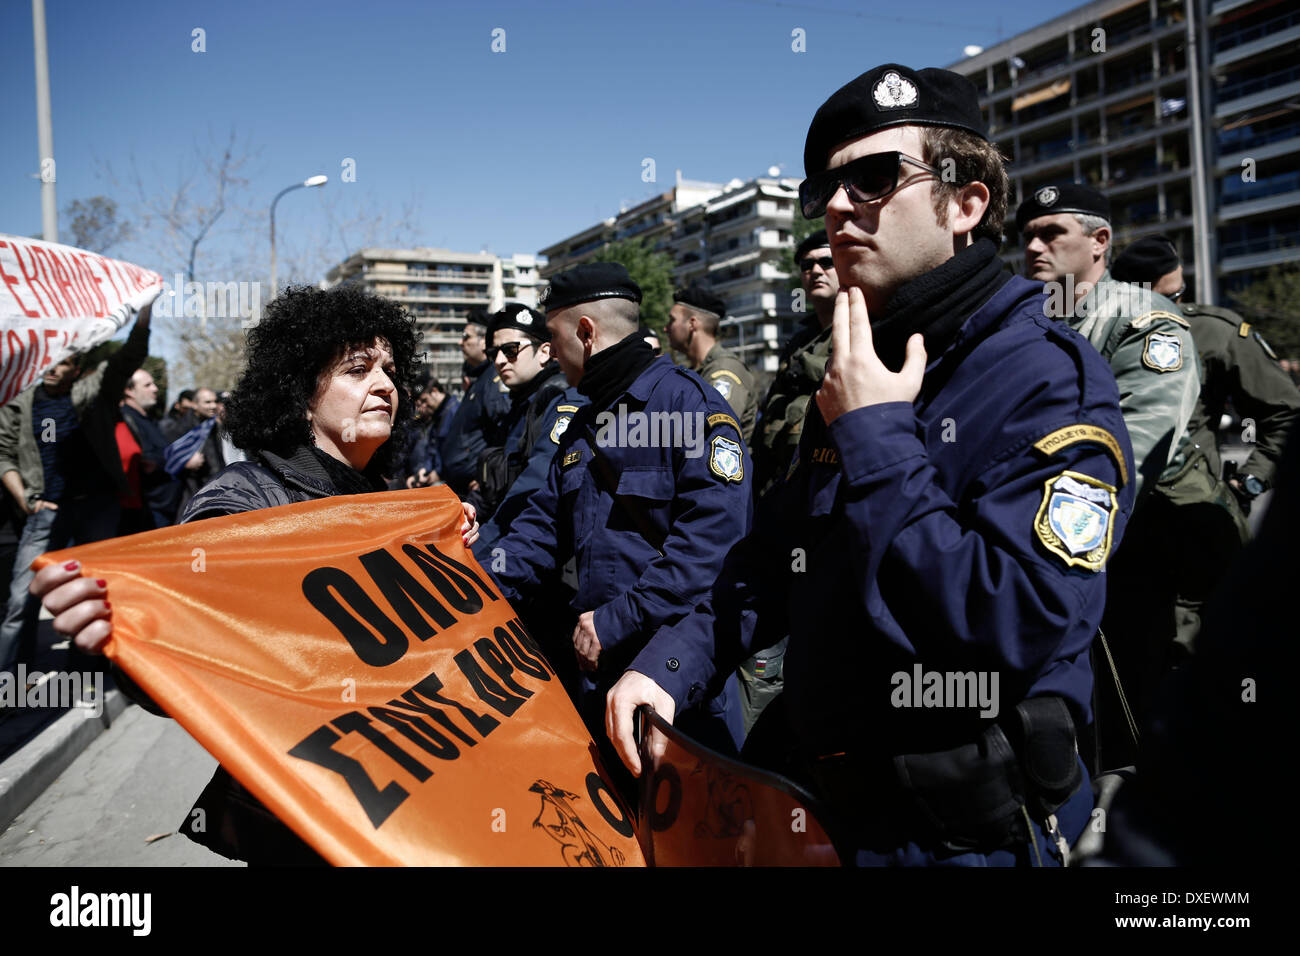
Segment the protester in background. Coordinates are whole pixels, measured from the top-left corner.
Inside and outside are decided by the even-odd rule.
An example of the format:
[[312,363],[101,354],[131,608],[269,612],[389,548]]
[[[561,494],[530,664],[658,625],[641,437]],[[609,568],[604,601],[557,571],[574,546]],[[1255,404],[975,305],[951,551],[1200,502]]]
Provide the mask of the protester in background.
[[[269,305],[259,325],[248,334],[248,367],[232,395],[228,412],[233,441],[252,452],[252,459],[231,465],[189,502],[180,523],[338,495],[384,490],[383,476],[403,446],[418,366],[414,322],[399,305],[346,285],[326,292],[306,287],[288,289]],[[322,858],[220,767],[209,784],[181,828],[192,840],[226,856],[262,864],[320,864]],[[112,632],[112,614],[103,582],[81,576],[76,562],[44,568],[33,584],[33,593],[44,597],[58,632],[73,635],[78,648],[98,653]],[[467,546],[478,537],[473,512],[467,506],[464,533]],[[158,713],[153,703],[128,681],[122,681],[139,702]]]
[[165,438],[170,443],[198,423],[195,411],[195,392],[191,389],[186,389],[179,394],[160,427]]
[[197,492],[216,476],[227,464],[222,451],[223,430],[218,415],[219,406],[217,393],[211,388],[199,388],[196,393],[195,406],[195,428],[209,428],[208,432],[197,454],[197,459],[192,457],[187,461],[182,479],[180,506],[182,511]]
[[125,343],[103,365],[85,375],[78,355],[65,359],[47,371],[41,381],[0,408],[0,474],[6,489],[27,515],[15,560],[6,615],[0,630],[0,671],[12,669],[17,662],[32,663],[40,604],[27,593],[32,580],[31,561],[45,552],[116,536],[120,512],[119,497],[129,491],[115,435],[119,403],[128,382],[148,354],[152,305],[142,308]]
[[122,531],[127,534],[172,525],[175,521],[180,503],[181,485],[164,468],[167,443],[160,427],[147,413],[157,404],[158,388],[151,374],[143,369],[137,369],[123,392],[121,411],[123,422],[130,431],[139,447],[139,481],[142,500],[137,506],[138,514],[123,516]]

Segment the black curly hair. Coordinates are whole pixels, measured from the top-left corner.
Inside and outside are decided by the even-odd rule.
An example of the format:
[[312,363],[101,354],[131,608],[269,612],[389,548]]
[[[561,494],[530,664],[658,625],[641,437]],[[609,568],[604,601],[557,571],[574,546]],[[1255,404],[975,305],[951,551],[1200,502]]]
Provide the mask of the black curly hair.
[[317,391],[320,374],[351,348],[372,346],[376,339],[385,341],[393,356],[399,415],[388,440],[376,451],[365,471],[386,475],[406,445],[406,431],[413,418],[413,400],[421,363],[414,319],[400,305],[350,285],[324,291],[310,287],[289,287],[268,304],[260,321],[248,334],[248,363],[226,406],[225,426],[234,444],[248,451],[263,450],[289,457],[296,448],[313,443],[306,412]]

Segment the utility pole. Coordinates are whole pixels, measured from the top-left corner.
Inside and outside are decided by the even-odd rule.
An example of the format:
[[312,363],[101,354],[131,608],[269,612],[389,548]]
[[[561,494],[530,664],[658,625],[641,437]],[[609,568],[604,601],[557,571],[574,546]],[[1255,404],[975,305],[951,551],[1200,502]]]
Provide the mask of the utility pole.
[[51,106],[44,0],[32,0],[35,58],[37,113],[43,231],[43,238],[49,242],[58,242],[58,228]]

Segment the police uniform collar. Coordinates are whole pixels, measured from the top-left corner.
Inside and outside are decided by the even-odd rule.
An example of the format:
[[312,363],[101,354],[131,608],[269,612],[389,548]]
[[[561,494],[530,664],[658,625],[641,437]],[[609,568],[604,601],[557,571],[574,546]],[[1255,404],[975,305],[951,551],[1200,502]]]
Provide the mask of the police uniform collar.
[[991,327],[1001,321],[1020,301],[1042,294],[1042,283],[1013,274],[994,294],[967,319],[948,348],[936,356],[928,356],[927,371],[949,356],[964,351],[967,342],[981,340]]
[[625,392],[639,401],[644,402],[648,400],[655,387],[662,378],[673,370],[677,366],[666,356],[660,355],[655,358],[637,377]]

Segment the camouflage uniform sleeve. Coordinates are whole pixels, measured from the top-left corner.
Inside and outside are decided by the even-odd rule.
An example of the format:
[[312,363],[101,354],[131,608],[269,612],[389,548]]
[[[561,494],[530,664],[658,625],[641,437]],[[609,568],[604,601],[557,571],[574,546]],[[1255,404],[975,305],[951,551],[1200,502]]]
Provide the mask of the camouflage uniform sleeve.
[[1300,410],[1300,393],[1277,361],[1270,347],[1248,323],[1243,323],[1232,338],[1228,356],[1232,402],[1246,425],[1246,420],[1253,421],[1256,446],[1241,471],[1270,483],[1277,463],[1280,459],[1286,438]]
[[705,381],[716,389],[730,405],[741,425],[743,436],[747,445],[752,443],[754,426],[756,415],[757,397],[753,377],[739,360],[722,360],[705,373]]
[[1139,498],[1148,481],[1154,483],[1174,455],[1195,409],[1200,389],[1197,353],[1189,329],[1170,313],[1158,310],[1146,313],[1129,323],[1109,360],[1119,388],[1124,423],[1128,430],[1136,465],[1134,480],[1136,494]]

